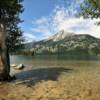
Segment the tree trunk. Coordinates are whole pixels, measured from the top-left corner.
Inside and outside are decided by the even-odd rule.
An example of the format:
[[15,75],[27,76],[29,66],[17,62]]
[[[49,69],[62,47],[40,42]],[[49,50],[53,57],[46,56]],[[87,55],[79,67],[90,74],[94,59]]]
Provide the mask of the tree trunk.
[[7,35],[6,37],[6,32],[5,28],[3,24],[0,24],[0,80],[8,80],[10,77],[10,68],[9,55],[7,48],[7,44],[6,46],[7,42],[6,44]]

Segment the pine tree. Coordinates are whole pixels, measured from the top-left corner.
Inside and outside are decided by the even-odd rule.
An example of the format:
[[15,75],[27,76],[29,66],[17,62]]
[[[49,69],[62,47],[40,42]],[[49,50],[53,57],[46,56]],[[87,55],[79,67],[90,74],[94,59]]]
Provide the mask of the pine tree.
[[10,67],[9,52],[10,50],[14,50],[15,47],[18,47],[22,40],[21,35],[22,37],[22,33],[19,27],[18,28],[18,23],[21,22],[20,17],[19,19],[19,14],[23,12],[23,8],[22,3],[21,5],[22,0],[0,0],[0,80],[6,80],[10,79]]

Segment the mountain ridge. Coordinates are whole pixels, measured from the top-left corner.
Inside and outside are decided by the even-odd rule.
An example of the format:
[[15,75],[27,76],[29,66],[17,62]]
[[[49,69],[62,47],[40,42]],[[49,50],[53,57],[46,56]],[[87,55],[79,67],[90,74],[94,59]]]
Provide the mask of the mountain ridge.
[[36,42],[33,43],[32,48],[30,48],[30,51],[34,52],[34,54],[70,54],[72,55],[77,54],[75,55],[82,54],[100,54],[100,39],[87,34],[77,34],[73,33],[65,32],[63,30],[59,32],[46,39]]

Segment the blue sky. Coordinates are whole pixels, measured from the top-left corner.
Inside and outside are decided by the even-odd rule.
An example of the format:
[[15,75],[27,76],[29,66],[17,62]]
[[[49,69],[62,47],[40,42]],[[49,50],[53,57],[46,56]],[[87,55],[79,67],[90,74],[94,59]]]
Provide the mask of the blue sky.
[[23,5],[25,10],[24,11],[21,15],[21,17],[24,21],[25,22],[21,25],[24,25],[22,27],[25,31],[29,31],[28,30],[31,26],[32,22],[31,24],[32,20],[34,20],[40,18],[40,17],[49,15],[51,12],[53,8],[54,10],[55,5],[57,0],[24,0]]
[[97,37],[100,37],[99,33],[100,34],[99,28],[100,28],[99,26],[94,25],[94,23],[96,20],[95,18],[94,20],[88,19],[83,19],[82,17],[78,18],[75,17],[75,15],[79,12],[80,8],[79,6],[82,1],[84,0],[66,0],[68,2],[63,2],[64,0],[24,0],[23,5],[25,9],[21,16],[20,16],[23,21],[24,19],[24,22],[20,24],[21,27],[24,32],[24,37],[25,37],[27,41],[37,41],[42,39],[47,38],[52,35],[61,30],[64,30],[69,32],[73,32],[79,34],[89,34],[93,35]]
[[[23,5],[25,10],[24,11],[21,15],[21,19],[25,21],[22,23],[21,22],[21,27],[24,32],[25,35],[27,39],[29,39],[28,35],[32,34],[31,30],[30,29],[35,26],[32,24],[32,21],[40,18],[44,16],[48,16],[52,11],[58,2],[60,0],[24,0]],[[38,41],[39,35],[41,39],[41,34],[40,34],[37,32],[33,34],[37,35],[36,36]],[[34,36],[32,37],[33,39],[34,41]],[[31,37],[30,39],[32,40]]]

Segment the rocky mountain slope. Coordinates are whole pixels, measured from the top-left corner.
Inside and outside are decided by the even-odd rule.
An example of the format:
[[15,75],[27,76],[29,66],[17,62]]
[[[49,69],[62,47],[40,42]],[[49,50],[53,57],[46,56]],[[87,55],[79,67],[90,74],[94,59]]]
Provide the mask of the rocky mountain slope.
[[62,53],[71,54],[99,54],[100,52],[100,39],[94,37],[90,35],[84,34],[78,34],[77,36],[77,34],[65,32],[63,30],[59,32],[48,38],[41,41],[36,42],[34,43],[32,49],[31,47],[31,51],[35,53],[36,54],[64,54]]

